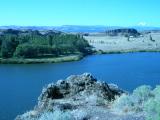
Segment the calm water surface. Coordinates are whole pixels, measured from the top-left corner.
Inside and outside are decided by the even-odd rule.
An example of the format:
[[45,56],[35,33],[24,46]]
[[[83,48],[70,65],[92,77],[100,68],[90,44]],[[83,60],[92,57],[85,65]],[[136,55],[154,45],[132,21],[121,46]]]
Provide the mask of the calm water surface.
[[90,72],[99,79],[105,81],[109,83],[115,83],[120,87],[126,90],[131,91],[138,86],[143,84],[150,85],[154,87],[155,85],[160,84],[160,53],[131,53],[127,54],[123,54],[103,55],[99,55],[89,56],[80,61],[74,62],[63,63],[49,64],[42,64],[20,65],[0,65],[0,120],[13,120],[17,114],[22,114],[28,110],[32,109],[37,102],[38,97],[41,92],[43,86],[51,82],[55,82],[59,79],[63,79],[72,74],[80,74],[86,72]]

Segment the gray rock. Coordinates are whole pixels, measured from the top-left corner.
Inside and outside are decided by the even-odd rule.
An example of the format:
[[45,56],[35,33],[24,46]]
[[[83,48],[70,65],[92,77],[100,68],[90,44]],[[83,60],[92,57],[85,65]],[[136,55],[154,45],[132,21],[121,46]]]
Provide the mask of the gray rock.
[[[99,81],[90,74],[89,73],[85,73],[81,75],[73,75],[69,77],[65,80],[60,80],[56,82],[58,83],[52,83],[47,86],[47,87],[43,88],[42,92],[38,99],[38,105],[31,111],[22,115],[18,116],[17,116],[16,120],[38,120],[39,117],[45,113],[49,111],[49,112],[53,112],[57,110],[59,110],[63,112],[69,111],[75,118],[75,120],[86,120],[92,120],[96,119],[97,120],[106,119],[110,120],[110,118],[116,118],[113,116],[120,117],[117,115],[113,115],[109,108],[110,103],[114,100],[116,96],[120,96],[124,91],[120,89],[115,85],[112,84],[108,85],[107,83]],[[82,113],[78,112],[75,111],[82,111]]]
[[113,100],[116,95],[119,95],[123,93],[123,91],[117,88],[115,90],[115,87],[108,86],[108,84],[104,82],[97,82],[97,81],[92,75],[88,73],[85,73],[81,75],[73,75],[69,77],[65,80],[61,80],[57,81],[58,82],[54,84],[54,83],[49,84],[46,88],[43,89],[42,93],[38,99],[39,100],[39,104],[46,102],[48,102],[48,100],[61,99],[68,98],[72,98],[81,96],[85,96],[93,94],[95,95],[103,98],[110,101]]

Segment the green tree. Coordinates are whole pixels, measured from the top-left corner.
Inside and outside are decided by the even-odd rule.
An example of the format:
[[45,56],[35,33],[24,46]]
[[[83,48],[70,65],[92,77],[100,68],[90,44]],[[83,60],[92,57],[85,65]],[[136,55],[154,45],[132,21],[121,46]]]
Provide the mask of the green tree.
[[7,58],[12,57],[15,50],[18,44],[18,41],[16,41],[16,37],[14,36],[10,36],[6,37],[2,42],[1,49],[1,55],[3,58]]
[[53,45],[52,40],[52,36],[50,35],[47,36],[48,42],[48,43],[51,47]]

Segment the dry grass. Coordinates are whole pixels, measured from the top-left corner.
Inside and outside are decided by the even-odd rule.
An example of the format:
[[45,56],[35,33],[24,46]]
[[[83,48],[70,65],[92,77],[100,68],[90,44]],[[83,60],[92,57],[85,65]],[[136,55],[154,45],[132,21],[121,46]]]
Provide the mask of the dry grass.
[[154,41],[150,40],[150,34],[145,34],[144,36],[136,38],[129,38],[129,42],[128,39],[128,38],[120,36],[114,37],[107,36],[103,35],[85,36],[85,38],[90,44],[91,45],[97,50],[101,50],[108,53],[117,52],[129,52],[146,51],[160,51],[160,33],[151,33],[151,35]]

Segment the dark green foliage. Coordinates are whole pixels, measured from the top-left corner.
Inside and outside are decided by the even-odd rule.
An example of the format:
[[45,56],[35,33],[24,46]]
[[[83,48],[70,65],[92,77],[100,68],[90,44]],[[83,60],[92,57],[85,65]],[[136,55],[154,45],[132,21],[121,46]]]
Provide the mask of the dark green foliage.
[[53,45],[52,38],[52,36],[50,35],[47,36],[48,40],[48,43],[51,47]]
[[55,54],[53,51],[52,47],[51,47],[47,45],[34,45],[30,44],[32,45],[28,44],[22,44],[17,47],[15,53],[14,51],[14,56],[16,57],[31,58],[41,57],[44,56],[51,55]]
[[153,40],[151,35],[150,34],[149,39],[152,41]]
[[20,58],[33,58],[40,57],[55,56],[64,55],[73,54],[77,53],[88,54],[88,50],[89,46],[88,42],[82,37],[80,35],[76,35],[59,33],[50,32],[45,34],[41,34],[39,31],[34,31],[30,30],[26,31],[21,31],[9,29],[3,32],[3,35],[0,36],[0,48],[1,54],[0,54],[2,58],[10,58],[15,57]]
[[150,34],[149,39],[153,42],[155,42],[155,39],[154,41],[151,35]]
[[57,46],[54,47],[57,51],[59,55],[63,55],[72,54],[79,52],[76,47],[75,49],[75,46],[66,44],[65,44],[61,44],[63,45]]
[[8,30],[4,31],[4,34],[11,34],[18,35],[20,31],[11,29],[7,29]]
[[1,56],[1,50],[2,42],[2,38],[0,36],[0,58]]
[[8,36],[3,37],[5,36],[1,37],[2,42],[1,43],[1,55],[3,58],[7,58],[12,57],[14,52],[16,48],[19,43],[17,40],[17,37],[12,35],[6,35]]

